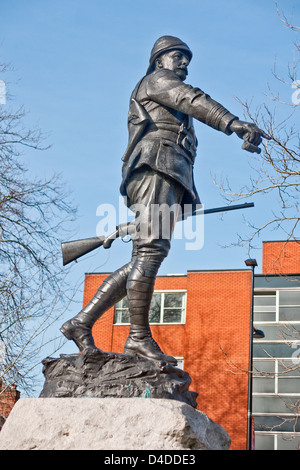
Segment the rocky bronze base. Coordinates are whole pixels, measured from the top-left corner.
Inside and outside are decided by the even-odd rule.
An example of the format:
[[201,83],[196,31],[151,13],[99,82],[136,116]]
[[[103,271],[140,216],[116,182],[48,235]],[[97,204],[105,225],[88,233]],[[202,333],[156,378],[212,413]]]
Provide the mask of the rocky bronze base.
[[196,399],[197,393],[189,390],[191,379],[188,373],[165,362],[149,360],[140,356],[133,356],[115,353],[104,353],[99,350],[91,350],[87,349],[82,354],[62,355],[58,359],[49,357],[43,360],[43,371],[45,378],[44,386],[40,398],[57,397],[87,397],[104,398],[108,397],[123,398],[137,397],[148,398],[160,398],[178,400],[196,408],[197,404]]

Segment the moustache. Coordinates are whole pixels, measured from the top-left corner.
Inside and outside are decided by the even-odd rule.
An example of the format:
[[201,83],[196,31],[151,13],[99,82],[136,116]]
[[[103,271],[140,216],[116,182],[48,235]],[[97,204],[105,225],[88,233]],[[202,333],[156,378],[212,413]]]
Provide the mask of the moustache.
[[178,70],[183,70],[184,71],[186,75],[188,75],[188,71],[187,67],[178,67],[177,66]]

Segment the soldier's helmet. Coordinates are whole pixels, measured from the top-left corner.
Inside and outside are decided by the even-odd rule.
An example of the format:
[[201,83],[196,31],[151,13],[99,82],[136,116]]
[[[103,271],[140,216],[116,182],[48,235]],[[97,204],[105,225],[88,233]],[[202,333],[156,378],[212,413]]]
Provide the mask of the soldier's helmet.
[[178,49],[184,52],[189,58],[190,61],[192,57],[192,52],[188,46],[183,41],[176,37],[172,36],[161,36],[155,43],[152,49],[148,67],[147,74],[153,72],[155,68],[155,60],[162,54],[171,50]]

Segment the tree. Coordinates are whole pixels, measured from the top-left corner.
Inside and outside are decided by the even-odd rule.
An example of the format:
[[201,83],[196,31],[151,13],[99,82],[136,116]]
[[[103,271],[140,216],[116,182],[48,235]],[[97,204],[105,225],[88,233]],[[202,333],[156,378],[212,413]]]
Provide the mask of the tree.
[[[265,131],[271,137],[270,141],[265,140],[262,145],[263,150],[260,155],[250,154],[248,158],[252,158],[250,181],[244,186],[233,191],[228,181],[215,181],[228,203],[247,198],[262,195],[272,195],[273,211],[272,216],[265,220],[259,226],[249,222],[250,232],[245,236],[239,235],[237,244],[243,246],[248,245],[248,251],[255,247],[255,242],[258,237],[269,230],[281,230],[286,240],[298,240],[299,236],[300,206],[299,196],[300,186],[300,134],[296,119],[299,115],[300,103],[300,80],[297,80],[297,57],[300,51],[300,45],[296,42],[294,46],[294,57],[292,65],[288,65],[286,77],[279,76],[275,62],[273,74],[280,86],[289,87],[290,102],[281,98],[280,93],[274,93],[270,87],[266,95],[269,100],[254,110],[249,102],[239,101],[243,107],[245,116]],[[293,34],[299,31],[300,27],[294,25],[280,12],[276,1],[277,12],[281,21]]]
[[[38,353],[44,345],[44,335],[51,322],[64,312],[71,297],[66,291],[65,283],[63,293],[61,287],[66,271],[62,272],[60,252],[60,243],[68,222],[76,213],[65,191],[61,177],[54,175],[44,180],[34,177],[27,169],[22,161],[22,149],[28,147],[34,151],[45,151],[48,147],[43,146],[43,136],[39,129],[26,129],[24,108],[16,110],[9,109],[4,98],[0,104],[0,377],[7,385],[18,382],[27,392],[34,388],[34,376],[32,372]],[[3,64],[0,68],[1,76],[7,69]]]

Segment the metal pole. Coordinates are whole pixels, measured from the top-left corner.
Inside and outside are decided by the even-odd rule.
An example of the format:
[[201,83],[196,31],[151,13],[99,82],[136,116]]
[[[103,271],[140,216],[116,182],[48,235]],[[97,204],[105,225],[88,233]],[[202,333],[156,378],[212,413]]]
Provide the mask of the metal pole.
[[256,260],[246,260],[245,263],[247,266],[251,266],[252,270],[251,300],[250,323],[249,353],[249,360],[248,383],[248,399],[247,422],[247,450],[252,450],[252,435],[253,431],[252,420],[252,404],[253,382],[253,337],[254,305],[254,269],[257,265]]

